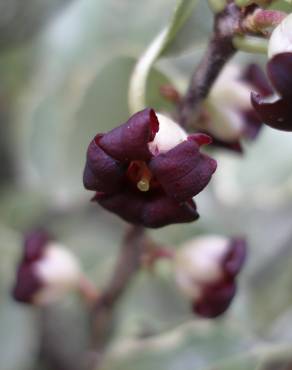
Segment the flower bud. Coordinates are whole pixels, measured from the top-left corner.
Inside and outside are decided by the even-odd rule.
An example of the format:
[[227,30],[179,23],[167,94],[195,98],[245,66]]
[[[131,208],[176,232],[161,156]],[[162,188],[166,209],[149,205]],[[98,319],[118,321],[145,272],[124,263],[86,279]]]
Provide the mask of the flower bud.
[[257,137],[262,126],[262,122],[252,107],[250,99],[250,92],[253,90],[265,97],[272,95],[272,90],[261,68],[255,64],[250,64],[242,71],[237,64],[232,64],[226,66],[213,86],[209,95],[204,103],[202,111],[197,123],[199,130],[211,136],[213,140],[212,145],[241,153],[243,152],[241,143],[242,139],[253,140]]
[[224,70],[215,83],[206,102],[206,107],[209,114],[211,116],[210,125],[207,129],[209,131],[217,138],[223,140],[230,141],[238,139],[244,130],[245,124],[244,118],[241,112],[250,109],[250,92],[251,88],[249,84],[244,81],[240,80],[240,69],[235,65],[229,65]]
[[23,255],[18,267],[16,281],[13,292],[13,295],[16,300],[25,303],[30,303],[38,305],[45,305],[56,301],[67,292],[76,288],[80,282],[81,272],[77,258],[65,247],[51,240],[47,233],[40,231],[34,231],[25,238]]
[[269,41],[268,52],[268,57],[271,58],[276,55],[279,54],[288,52],[292,52],[292,14],[291,14],[286,17],[283,20],[273,31]]
[[160,153],[164,153],[168,151],[173,148],[187,139],[187,134],[178,124],[168,117],[158,112],[156,115],[159,122],[159,130],[155,136],[154,140],[148,144],[149,149],[154,156]]
[[246,251],[246,242],[242,239],[238,238],[230,239],[219,236],[208,236],[196,238],[190,241],[181,247],[178,251],[175,260],[175,275],[177,284],[179,288],[192,302],[193,310],[198,314],[204,317],[215,317],[221,315],[229,306],[235,294],[236,288],[235,278],[241,269],[245,259]]

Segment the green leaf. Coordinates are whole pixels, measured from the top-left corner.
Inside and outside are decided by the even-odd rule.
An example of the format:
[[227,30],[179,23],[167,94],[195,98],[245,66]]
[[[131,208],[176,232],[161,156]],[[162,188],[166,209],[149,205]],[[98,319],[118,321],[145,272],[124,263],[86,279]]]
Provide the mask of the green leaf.
[[36,333],[36,324],[34,312],[31,308],[18,304],[12,300],[10,292],[14,283],[16,267],[21,250],[20,239],[19,235],[11,230],[0,225],[0,248],[1,252],[0,269],[0,294],[1,298],[0,313],[0,357],[1,369],[10,370],[22,370],[32,368],[33,354],[37,349],[37,343],[38,339]]
[[199,322],[190,322],[181,326],[174,330],[153,338],[127,341],[125,339],[111,349],[105,359],[102,370],[147,370],[151,369],[160,370],[175,370],[179,369],[188,370],[197,370],[213,368],[233,357],[237,356],[250,350],[254,343],[253,339],[248,337],[241,331],[224,324],[223,322],[213,323],[206,321]]
[[179,0],[176,7],[175,11],[169,26],[166,34],[164,43],[161,50],[161,54],[165,53],[168,48],[178,34],[178,33],[182,28],[192,13],[196,4],[197,4],[197,0]]
[[[157,59],[171,50],[171,45],[178,43],[180,45],[181,40],[183,42],[186,37],[183,26],[185,26],[187,21],[194,13],[194,9],[197,4],[197,0],[179,0],[173,16],[168,27],[165,28],[153,41],[139,60],[133,72],[130,83],[129,92],[129,102],[130,112],[134,113],[142,109],[146,106],[146,101],[145,97],[149,72]],[[195,33],[194,28],[195,23],[193,18],[190,22],[191,28],[191,34]]]
[[69,4],[73,0],[53,0],[46,2],[39,0],[28,0],[24,2],[20,0],[13,0],[8,4],[0,3],[0,28],[1,32],[0,41],[0,51],[10,48],[16,45],[20,45],[29,40],[38,32],[43,28],[45,24],[55,16],[63,9],[65,5]]
[[281,0],[273,2],[273,3],[271,7],[272,9],[283,10],[281,11],[291,12],[292,8],[292,4],[290,0]]
[[222,321],[214,322],[201,321],[197,322],[189,322],[179,327],[174,330],[152,338],[131,340],[122,340],[111,347],[106,356],[103,364],[100,370],[146,370],[150,369],[161,370],[176,370],[180,369],[187,370],[255,370],[266,369],[268,365],[278,362],[285,363],[291,360],[291,343],[281,343],[265,342],[257,340],[247,335],[245,331],[239,328],[238,326],[234,327]]

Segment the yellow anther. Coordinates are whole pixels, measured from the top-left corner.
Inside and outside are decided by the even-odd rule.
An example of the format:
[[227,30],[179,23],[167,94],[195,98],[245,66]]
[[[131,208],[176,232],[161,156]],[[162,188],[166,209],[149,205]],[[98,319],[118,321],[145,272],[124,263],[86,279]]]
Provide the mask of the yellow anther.
[[137,187],[140,191],[145,192],[147,192],[149,190],[150,186],[149,180],[147,178],[143,178],[137,183]]

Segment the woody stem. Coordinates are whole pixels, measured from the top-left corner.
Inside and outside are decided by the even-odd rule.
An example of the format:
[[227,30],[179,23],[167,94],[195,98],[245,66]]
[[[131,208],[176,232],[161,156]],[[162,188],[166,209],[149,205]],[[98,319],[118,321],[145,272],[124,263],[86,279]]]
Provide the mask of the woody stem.
[[188,127],[194,122],[195,122],[200,113],[201,104],[208,94],[213,84],[226,63],[235,54],[236,50],[233,45],[232,40],[235,32],[239,26],[241,18],[241,14],[240,10],[233,2],[229,2],[226,6],[223,11],[219,13],[215,16],[214,29],[207,48],[202,59],[191,78],[186,94],[183,96],[178,108],[178,116],[180,124],[184,127]]
[[126,235],[112,275],[108,283],[96,301],[93,314],[93,323],[94,333],[93,346],[96,354],[95,369],[102,359],[102,354],[105,347],[112,323],[114,315],[114,309],[117,302],[129,286],[133,278],[141,266],[141,261],[144,251],[147,247],[147,240],[145,237],[145,228],[138,226],[132,226]]

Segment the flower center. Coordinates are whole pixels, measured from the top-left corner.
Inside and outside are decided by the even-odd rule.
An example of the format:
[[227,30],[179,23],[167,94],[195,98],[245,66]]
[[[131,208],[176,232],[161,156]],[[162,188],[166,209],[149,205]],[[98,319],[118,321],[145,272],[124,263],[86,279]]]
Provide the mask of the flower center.
[[128,168],[127,175],[129,179],[133,182],[140,191],[145,192],[149,191],[150,187],[150,183],[152,178],[152,174],[148,167],[144,161],[132,161],[129,166]]

